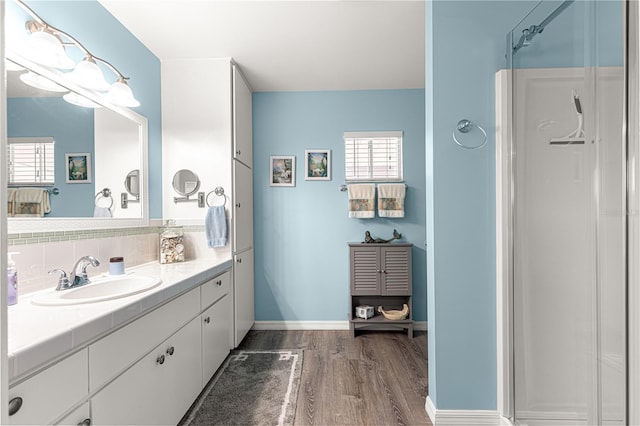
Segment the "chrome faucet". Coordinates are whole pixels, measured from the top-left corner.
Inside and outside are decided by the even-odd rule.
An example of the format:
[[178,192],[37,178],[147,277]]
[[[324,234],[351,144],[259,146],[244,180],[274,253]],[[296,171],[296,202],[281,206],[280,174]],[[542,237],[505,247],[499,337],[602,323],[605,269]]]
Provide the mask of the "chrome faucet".
[[94,267],[98,267],[101,263],[95,257],[91,256],[83,256],[77,261],[72,270],[69,279],[69,288],[75,287],[90,283],[87,273],[86,268],[90,265]]

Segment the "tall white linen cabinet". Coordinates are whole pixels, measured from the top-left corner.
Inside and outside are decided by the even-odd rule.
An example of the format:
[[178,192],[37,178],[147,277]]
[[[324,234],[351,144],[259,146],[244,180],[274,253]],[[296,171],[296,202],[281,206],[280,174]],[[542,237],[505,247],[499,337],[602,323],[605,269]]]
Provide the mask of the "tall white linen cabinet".
[[[221,187],[225,190],[226,213],[229,219],[228,246],[233,255],[233,332],[230,338],[233,347],[237,347],[254,323],[253,204],[252,147],[252,90],[232,58],[211,59],[181,59],[162,61],[163,193],[163,219],[176,219],[179,224],[194,225],[203,225],[207,207],[199,208],[197,202],[185,203],[175,203],[173,199],[177,195],[172,187],[173,176],[178,170],[188,169],[197,174],[201,183],[198,190],[205,193],[207,203],[220,205],[224,200],[212,193],[216,188]],[[208,256],[206,252],[198,255]]]

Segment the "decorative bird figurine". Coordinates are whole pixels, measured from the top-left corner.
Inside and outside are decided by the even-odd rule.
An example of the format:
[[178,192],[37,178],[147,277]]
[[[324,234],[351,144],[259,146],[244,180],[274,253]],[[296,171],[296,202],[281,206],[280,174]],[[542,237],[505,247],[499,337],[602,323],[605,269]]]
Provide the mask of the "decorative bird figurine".
[[397,232],[395,228],[393,231],[393,236],[391,239],[385,240],[380,238],[376,238],[374,239],[371,235],[369,231],[365,231],[365,240],[362,242],[367,244],[376,243],[388,243],[394,240],[399,239],[403,236]]

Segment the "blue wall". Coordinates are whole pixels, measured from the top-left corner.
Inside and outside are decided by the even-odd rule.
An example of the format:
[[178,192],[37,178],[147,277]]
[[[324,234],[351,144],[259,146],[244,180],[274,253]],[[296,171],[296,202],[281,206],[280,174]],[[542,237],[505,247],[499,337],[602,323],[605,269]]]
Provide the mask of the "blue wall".
[[[428,255],[429,395],[437,409],[496,409],[495,239],[494,120],[494,72],[505,65],[505,36],[533,4],[528,2],[434,1],[426,3],[425,35],[427,44],[426,58],[427,126],[427,156]],[[483,126],[490,138],[483,149],[469,150],[457,146],[452,139],[452,133],[458,121],[465,118]],[[476,131],[460,137],[470,145],[480,141],[481,135]]]
[[46,217],[92,217],[94,208],[94,183],[82,184],[66,184],[66,167],[65,154],[75,152],[87,152],[91,154],[92,162],[92,170],[95,170],[93,153],[94,147],[93,143],[86,143],[94,140],[94,109],[79,107],[68,103],[60,97],[48,98],[11,98],[7,100],[7,137],[53,137],[55,141],[55,186],[60,189],[60,194],[51,196],[51,213]]
[[[133,110],[147,117],[149,136],[149,184],[150,218],[162,218],[161,127],[161,93],[160,60],[150,51],[100,4],[96,0],[78,1],[37,0],[25,2],[37,13],[50,24],[67,32],[76,38],[89,50],[96,55],[109,61],[125,75],[131,79],[127,82],[142,105]],[[78,60],[82,59],[78,49],[68,48],[69,55]],[[11,16],[12,2],[7,2],[7,17]],[[116,75],[109,71],[104,71],[105,77],[109,80]]]
[[[437,409],[470,410],[496,410],[496,402],[495,171],[494,149],[495,119],[495,72],[506,67],[506,35],[538,2],[527,1],[427,1],[425,14],[426,60],[426,106],[427,228],[429,395]],[[516,58],[515,65],[520,67],[582,66],[592,64],[621,65],[621,2],[597,2],[576,2],[561,15]],[[488,144],[481,150],[465,150],[455,145],[451,135],[456,123],[464,117],[483,126],[489,136]],[[597,43],[585,51],[583,37],[585,16],[596,24]],[[540,23],[560,2],[552,2],[534,13],[523,26]],[[592,8],[597,8],[597,20],[589,18]],[[472,133],[466,136],[471,143],[474,137]]]
[[[253,93],[255,260],[255,314],[258,321],[274,320],[347,321],[349,310],[348,251],[347,243],[363,241],[365,230],[370,230],[374,237],[390,238],[394,228],[404,236],[404,241],[413,242],[414,320],[426,321],[426,272],[424,246],[425,236],[424,101],[424,90],[415,90]],[[405,219],[348,219],[347,194],[338,189],[344,182],[344,152],[343,131],[403,130],[404,177],[408,187]],[[331,148],[331,181],[304,181],[304,150]],[[269,159],[270,155],[296,155],[296,187],[270,187],[269,182]]]

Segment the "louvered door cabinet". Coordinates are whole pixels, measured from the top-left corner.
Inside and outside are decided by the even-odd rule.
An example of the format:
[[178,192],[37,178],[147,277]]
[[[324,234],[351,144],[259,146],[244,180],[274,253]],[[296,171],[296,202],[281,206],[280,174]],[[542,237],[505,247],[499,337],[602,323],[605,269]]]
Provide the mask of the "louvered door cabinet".
[[[413,337],[413,327],[411,298],[412,292],[412,267],[411,256],[412,244],[398,243],[370,244],[358,243],[349,243],[350,267],[350,331],[354,338],[358,329],[406,329],[409,337]],[[409,307],[409,314],[407,318],[402,320],[387,320],[378,310],[378,306],[382,306],[384,310],[401,310],[406,303]],[[371,318],[365,319],[356,317],[356,306],[367,305],[373,306],[375,315]]]

